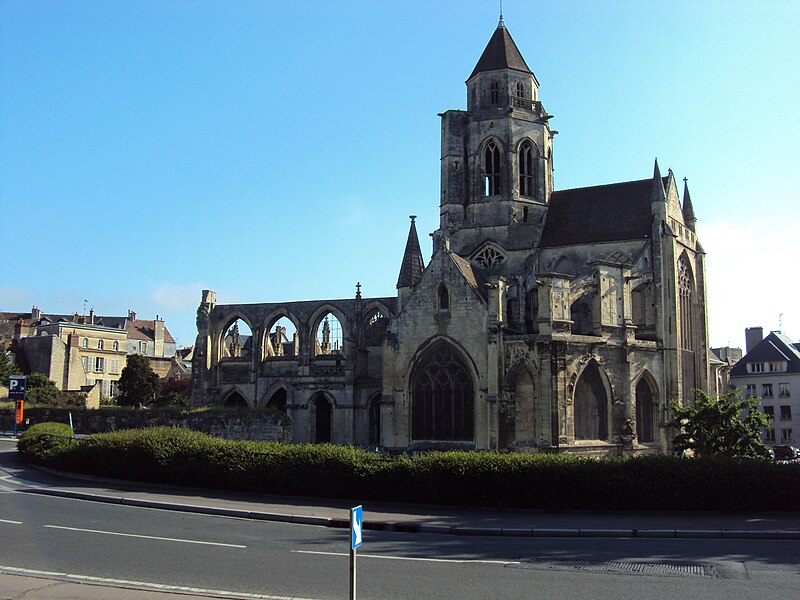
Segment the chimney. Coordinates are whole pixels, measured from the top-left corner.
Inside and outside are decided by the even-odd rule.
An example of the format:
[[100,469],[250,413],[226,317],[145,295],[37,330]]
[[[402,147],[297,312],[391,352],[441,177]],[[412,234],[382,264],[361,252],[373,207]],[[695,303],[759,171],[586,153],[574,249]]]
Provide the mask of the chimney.
[[753,327],[749,328],[746,328],[745,332],[746,344],[746,353],[750,353],[763,339],[763,327]]
[[136,319],[136,312],[129,309],[128,312],[128,320],[131,321],[135,321]]
[[34,321],[38,321],[40,320],[42,315],[41,311],[38,307],[34,306],[33,305],[31,312],[31,319]]
[[89,324],[94,326],[95,322],[94,309],[92,308],[90,308],[89,315]]
[[158,315],[154,321],[154,355],[158,357],[164,357],[164,331],[165,333],[164,321],[160,319]]

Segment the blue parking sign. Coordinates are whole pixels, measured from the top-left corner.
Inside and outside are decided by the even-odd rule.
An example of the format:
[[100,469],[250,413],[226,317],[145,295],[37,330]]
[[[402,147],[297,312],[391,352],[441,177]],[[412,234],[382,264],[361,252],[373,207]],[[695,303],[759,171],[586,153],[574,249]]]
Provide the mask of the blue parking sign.
[[350,512],[351,518],[351,549],[357,549],[362,543],[362,536],[363,514],[362,506],[360,504],[359,506],[352,508]]
[[8,396],[10,400],[23,400],[26,398],[27,384],[27,376],[9,376],[9,392]]

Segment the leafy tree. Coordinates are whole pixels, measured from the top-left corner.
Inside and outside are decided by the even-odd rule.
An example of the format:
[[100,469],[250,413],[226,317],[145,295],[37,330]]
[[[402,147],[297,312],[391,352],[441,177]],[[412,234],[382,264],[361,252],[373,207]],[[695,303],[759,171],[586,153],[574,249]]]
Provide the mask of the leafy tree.
[[191,379],[168,379],[162,382],[161,392],[156,402],[156,406],[163,407],[188,407],[190,402]]
[[153,371],[147,358],[141,355],[134,354],[127,358],[127,365],[122,371],[119,382],[120,393],[117,399],[117,405],[122,406],[144,407],[156,403],[160,390],[160,380],[157,374]]
[[27,398],[29,402],[39,404],[55,404],[62,393],[57,387],[54,381],[50,380],[45,374],[38,372],[33,372],[27,376]]
[[680,454],[689,451],[696,456],[724,456],[740,458],[769,458],[769,451],[761,439],[761,428],[771,425],[771,417],[759,411],[760,399],[753,397],[741,399],[738,391],[728,393],[716,398],[697,390],[694,406],[682,406],[676,400],[669,404],[674,419],[664,425],[679,431],[673,442],[673,449]]

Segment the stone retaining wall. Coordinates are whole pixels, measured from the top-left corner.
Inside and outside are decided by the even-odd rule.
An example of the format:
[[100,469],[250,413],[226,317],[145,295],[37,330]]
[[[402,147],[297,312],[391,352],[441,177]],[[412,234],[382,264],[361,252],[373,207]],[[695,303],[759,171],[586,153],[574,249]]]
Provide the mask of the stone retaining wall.
[[[226,439],[237,440],[290,442],[292,438],[292,424],[286,419],[267,412],[181,412],[150,410],[139,411],[107,409],[96,410],[47,408],[26,408],[24,414],[26,424],[20,431],[29,426],[47,421],[69,423],[69,413],[72,413],[73,426],[76,434],[91,434],[118,430],[161,426],[182,427],[202,432]],[[10,410],[1,410],[0,415],[0,428],[6,432],[13,430],[14,412]]]

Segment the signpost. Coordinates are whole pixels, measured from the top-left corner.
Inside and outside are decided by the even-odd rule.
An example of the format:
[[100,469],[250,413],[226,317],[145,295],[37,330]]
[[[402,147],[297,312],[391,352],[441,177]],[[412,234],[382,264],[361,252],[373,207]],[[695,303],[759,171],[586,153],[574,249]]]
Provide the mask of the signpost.
[[27,376],[12,376],[9,376],[9,399],[15,401],[15,417],[13,434],[16,438],[17,432],[17,427],[24,421],[24,403],[27,392]]
[[357,549],[362,543],[363,519],[363,510],[361,505],[350,509],[351,538],[350,559],[350,600],[356,600],[356,555]]

